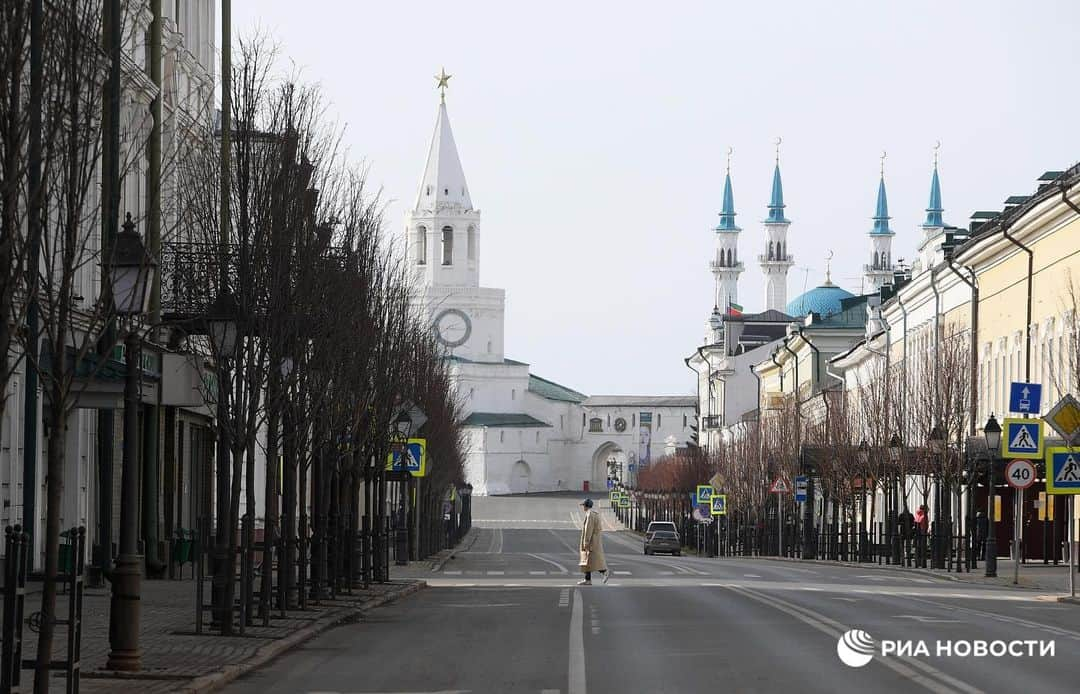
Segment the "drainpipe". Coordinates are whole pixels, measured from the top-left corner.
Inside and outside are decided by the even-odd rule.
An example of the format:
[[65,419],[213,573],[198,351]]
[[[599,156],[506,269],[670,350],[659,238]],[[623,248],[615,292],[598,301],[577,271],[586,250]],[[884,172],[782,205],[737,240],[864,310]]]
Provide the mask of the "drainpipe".
[[971,377],[971,405],[969,417],[969,436],[975,436],[977,428],[978,358],[979,299],[979,292],[975,270],[969,266],[964,266],[970,275],[970,279],[961,273],[954,262],[951,252],[946,257],[949,269],[961,279],[971,290]]
[[902,341],[903,376],[901,383],[900,424],[902,429],[906,426],[907,422],[906,417],[907,394],[908,340],[908,314],[901,297],[899,289],[896,295],[897,305],[902,314],[902,321],[903,343]]
[[1032,299],[1033,279],[1033,269],[1034,255],[1032,250],[1010,235],[1008,225],[1003,224],[1002,229],[1003,237],[1028,255],[1026,312],[1025,333],[1025,381],[1030,382],[1031,342]]
[[[703,347],[698,347],[697,352],[705,364],[708,370],[706,390],[707,400],[707,411],[711,414],[711,391],[712,387],[711,370],[707,359],[702,352]],[[700,372],[690,365],[690,356],[683,360],[687,367],[694,371],[695,375],[700,377]],[[701,433],[704,433],[704,420],[699,417],[699,445]],[[707,434],[704,447],[707,457],[709,452],[708,437]]]
[[940,358],[939,341],[941,325],[940,324],[940,294],[936,285],[936,268],[931,268],[930,273],[930,287],[934,295],[934,343],[934,425],[940,425],[940,421],[936,421],[941,412],[940,393],[938,386],[940,382]]

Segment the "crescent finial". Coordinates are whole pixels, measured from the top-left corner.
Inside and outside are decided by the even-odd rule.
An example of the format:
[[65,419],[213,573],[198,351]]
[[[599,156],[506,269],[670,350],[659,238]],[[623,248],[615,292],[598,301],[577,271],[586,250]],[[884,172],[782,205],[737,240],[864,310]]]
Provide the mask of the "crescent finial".
[[779,158],[780,146],[782,142],[782,137],[777,136],[774,141],[776,153],[776,160],[777,166],[779,163]]
[[937,140],[934,146],[933,150],[934,150],[933,154],[934,158],[934,167],[936,168],[938,164],[939,149],[941,148],[941,141]]

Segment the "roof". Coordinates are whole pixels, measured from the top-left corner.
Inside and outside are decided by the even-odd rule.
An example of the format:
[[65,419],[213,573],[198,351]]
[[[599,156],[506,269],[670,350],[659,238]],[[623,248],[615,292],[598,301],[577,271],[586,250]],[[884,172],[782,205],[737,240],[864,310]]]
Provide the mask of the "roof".
[[584,402],[585,407],[615,407],[619,406],[650,407],[696,407],[698,403],[698,396],[623,396],[613,395],[605,396],[601,395],[587,398]]
[[491,413],[473,412],[460,424],[464,426],[485,427],[539,428],[546,428],[550,425],[525,413]]
[[824,317],[840,312],[842,308],[842,300],[855,295],[840,287],[830,283],[826,283],[808,291],[796,297],[787,304],[786,313],[793,315],[805,315],[809,313],[816,313]]
[[770,309],[763,312],[755,313],[745,313],[737,316],[729,315],[724,317],[725,322],[758,323],[787,323],[793,321],[795,317],[774,309]]
[[550,400],[565,402],[580,403],[586,400],[588,396],[549,380],[530,374],[529,379],[528,391]]
[[460,206],[466,210],[473,209],[462,167],[449,121],[444,101],[439,107],[438,115],[414,209],[437,209],[446,205]]

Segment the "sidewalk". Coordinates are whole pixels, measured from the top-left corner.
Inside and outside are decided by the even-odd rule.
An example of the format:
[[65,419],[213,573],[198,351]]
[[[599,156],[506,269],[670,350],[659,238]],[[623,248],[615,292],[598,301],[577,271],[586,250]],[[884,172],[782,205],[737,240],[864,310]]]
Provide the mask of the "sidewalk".
[[[949,572],[939,569],[935,570],[888,564],[849,562],[826,560],[805,560],[792,558],[759,556],[750,558],[756,559],[848,567],[852,568],[906,572],[935,577],[943,580],[990,585],[1027,588],[1044,592],[1068,595],[1068,566],[1064,564],[1055,565],[1032,562],[1020,565],[1019,580],[1017,584],[1013,583],[1014,563],[1007,558],[999,558],[997,566],[997,577],[989,578],[985,577],[985,566],[983,562],[979,563],[978,568],[971,572]],[[1080,590],[1080,575],[1077,579],[1078,592]]]
[[[248,627],[245,636],[226,637],[214,633],[194,634],[195,583],[190,580],[144,581],[142,588],[141,646],[143,670],[137,673],[118,673],[104,670],[109,650],[109,613],[110,595],[108,589],[85,589],[81,656],[82,672],[80,690],[87,693],[130,692],[150,693],[169,692],[209,692],[265,664],[282,653],[341,623],[361,618],[366,611],[413,593],[426,585],[423,581],[399,580],[386,584],[373,584],[368,590],[354,589],[353,595],[341,595],[335,600],[325,600],[304,610],[289,611],[286,618],[274,616],[269,627]],[[24,627],[23,658],[33,658],[36,652],[37,634]],[[66,630],[59,626],[54,643],[54,659],[66,658]],[[40,609],[40,592],[27,595],[26,616]],[[59,618],[66,618],[67,595],[58,595]],[[23,669],[22,676],[24,685],[32,685],[33,671]],[[63,674],[54,675],[52,687],[62,692]]]

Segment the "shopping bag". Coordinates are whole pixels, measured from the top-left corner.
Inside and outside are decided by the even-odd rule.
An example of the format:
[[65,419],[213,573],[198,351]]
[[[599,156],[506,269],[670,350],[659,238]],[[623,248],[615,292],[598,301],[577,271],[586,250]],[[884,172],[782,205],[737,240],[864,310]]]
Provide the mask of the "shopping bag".
[[579,565],[582,567],[588,566],[589,562],[590,554],[589,550],[581,550],[580,555]]

